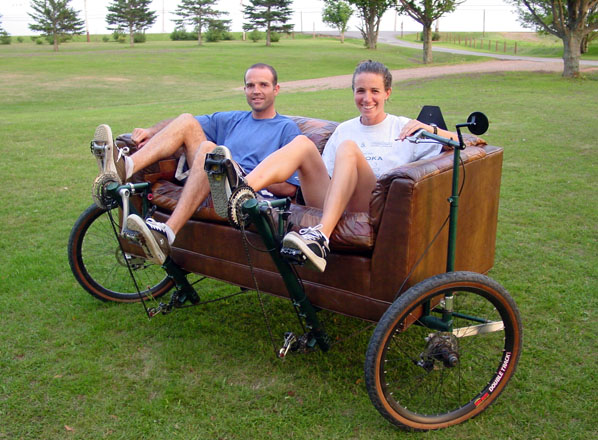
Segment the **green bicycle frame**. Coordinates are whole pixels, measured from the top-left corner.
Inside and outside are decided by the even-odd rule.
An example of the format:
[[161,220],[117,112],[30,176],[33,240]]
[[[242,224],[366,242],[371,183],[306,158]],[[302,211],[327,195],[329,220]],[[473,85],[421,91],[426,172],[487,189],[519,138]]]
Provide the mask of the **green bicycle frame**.
[[[280,274],[292,300],[302,313],[307,327],[311,332],[322,351],[327,351],[330,347],[330,340],[319,320],[316,314],[316,310],[305,293],[303,288],[292,269],[289,263],[282,258],[280,254],[280,240],[276,240],[274,228],[267,220],[271,213],[272,208],[284,208],[288,202],[285,198],[271,202],[259,201],[255,199],[250,199],[243,204],[242,211],[248,214],[253,224],[257,227],[258,231]],[[283,222],[279,221],[279,226]]]

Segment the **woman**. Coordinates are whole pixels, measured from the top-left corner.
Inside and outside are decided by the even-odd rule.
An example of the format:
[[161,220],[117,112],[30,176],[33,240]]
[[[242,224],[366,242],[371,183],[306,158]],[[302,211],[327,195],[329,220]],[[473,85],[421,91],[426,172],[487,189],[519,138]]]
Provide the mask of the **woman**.
[[[299,233],[289,232],[283,239],[283,247],[299,249],[316,270],[323,272],[326,266],[326,258],[329,252],[328,240],[344,211],[368,211],[372,192],[380,175],[402,164],[437,155],[442,147],[437,143],[414,143],[407,141],[406,137],[421,129],[457,140],[456,134],[423,123],[419,121],[387,114],[384,107],[391,94],[392,75],[382,63],[369,60],[360,63],[354,72],[352,86],[355,103],[360,113],[359,117],[341,123],[329,139],[321,156],[316,147],[306,136],[300,136],[283,148],[270,155],[244,178],[246,184],[258,191],[275,182],[283,182],[298,170],[302,192],[307,205],[323,209],[323,213],[320,225],[303,229]],[[213,153],[227,156],[226,147],[218,147]],[[212,196],[216,198],[221,196],[213,191]]]

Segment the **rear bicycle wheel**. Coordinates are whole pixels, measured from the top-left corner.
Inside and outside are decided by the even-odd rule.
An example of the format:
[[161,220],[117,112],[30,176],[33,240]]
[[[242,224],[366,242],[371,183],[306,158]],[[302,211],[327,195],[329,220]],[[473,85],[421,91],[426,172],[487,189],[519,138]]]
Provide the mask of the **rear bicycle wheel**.
[[[382,415],[395,425],[409,430],[428,430],[439,429],[463,422],[479,414],[495,401],[513,375],[521,352],[522,332],[520,316],[514,301],[502,286],[484,275],[468,272],[451,272],[429,278],[412,287],[391,305],[378,324],[371,338],[366,355],[365,372],[368,393],[374,405]],[[442,317],[453,301],[453,321],[451,327],[443,328]]]
[[93,296],[104,301],[127,302],[137,302],[141,300],[127,266],[127,262],[137,281],[141,295],[145,299],[152,297],[157,298],[168,292],[175,285],[162,268],[142,258],[143,252],[122,252],[118,236],[120,229],[118,208],[104,209],[93,204],[80,215],[70,234],[68,245],[68,259],[73,274],[82,287]]

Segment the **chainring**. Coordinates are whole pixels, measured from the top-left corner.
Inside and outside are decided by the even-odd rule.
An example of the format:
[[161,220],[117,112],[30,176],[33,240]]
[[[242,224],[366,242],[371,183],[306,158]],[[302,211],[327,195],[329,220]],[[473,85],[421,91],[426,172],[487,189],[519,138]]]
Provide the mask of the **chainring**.
[[111,183],[120,183],[118,176],[112,173],[102,173],[94,181],[92,185],[92,197],[94,202],[99,208],[107,210],[115,208],[118,204],[116,200],[108,194],[106,188]]
[[250,187],[246,185],[241,185],[234,190],[229,198],[228,209],[228,220],[231,225],[238,229],[242,229],[249,225],[250,221],[248,215],[242,213],[242,205],[248,200],[257,198],[255,191]]

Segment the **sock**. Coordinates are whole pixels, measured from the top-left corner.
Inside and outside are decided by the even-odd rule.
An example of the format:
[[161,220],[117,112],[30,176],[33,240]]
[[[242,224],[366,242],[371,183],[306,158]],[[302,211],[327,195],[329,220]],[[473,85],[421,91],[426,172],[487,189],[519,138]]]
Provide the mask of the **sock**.
[[172,245],[176,237],[175,233],[174,232],[169,225],[165,224],[165,229],[169,245]]
[[124,156],[125,164],[125,168],[126,180],[127,180],[132,176],[134,167],[134,163],[131,157],[129,156]]

